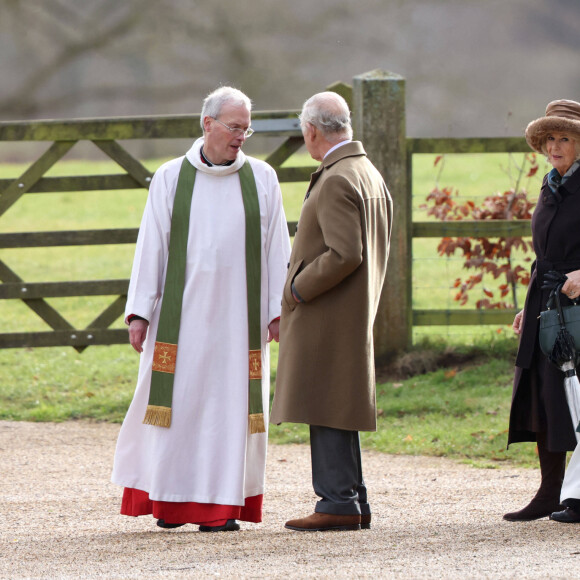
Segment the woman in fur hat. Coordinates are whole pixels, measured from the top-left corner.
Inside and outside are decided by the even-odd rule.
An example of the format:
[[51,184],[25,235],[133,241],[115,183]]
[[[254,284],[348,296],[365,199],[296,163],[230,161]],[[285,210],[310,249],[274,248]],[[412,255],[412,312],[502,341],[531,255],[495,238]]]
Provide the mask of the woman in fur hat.
[[563,387],[564,373],[549,361],[540,350],[538,336],[540,311],[545,309],[549,291],[541,289],[546,272],[555,270],[568,276],[562,288],[562,304],[566,305],[580,296],[580,103],[569,100],[557,100],[548,104],[545,116],[531,122],[526,129],[526,139],[531,148],[545,155],[553,168],[544,178],[537,205],[532,218],[532,236],[536,259],[533,266],[524,309],[516,315],[513,325],[514,332],[520,336],[520,343],[516,360],[512,404],[510,416],[508,444],[526,441],[537,441],[541,475],[541,486],[531,501],[525,508],[504,515],[504,519],[510,521],[522,521],[539,519],[561,510],[560,497],[566,462],[566,452],[576,448],[575,427],[572,423]]

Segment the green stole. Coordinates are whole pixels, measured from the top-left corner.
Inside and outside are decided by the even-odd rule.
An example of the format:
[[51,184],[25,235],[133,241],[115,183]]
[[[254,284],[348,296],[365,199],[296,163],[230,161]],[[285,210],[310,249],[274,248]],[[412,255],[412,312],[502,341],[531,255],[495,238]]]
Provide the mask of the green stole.
[[[196,173],[195,167],[184,157],[179,175],[172,213],[168,261],[160,317],[154,350],[151,384],[147,409],[143,423],[170,428],[173,385],[175,371],[184,287],[190,212]],[[240,179],[246,222],[245,233],[247,297],[249,344],[249,433],[265,433],[262,399],[261,326],[260,322],[261,300],[261,231],[259,202],[255,180],[250,164],[247,160],[238,173]]]

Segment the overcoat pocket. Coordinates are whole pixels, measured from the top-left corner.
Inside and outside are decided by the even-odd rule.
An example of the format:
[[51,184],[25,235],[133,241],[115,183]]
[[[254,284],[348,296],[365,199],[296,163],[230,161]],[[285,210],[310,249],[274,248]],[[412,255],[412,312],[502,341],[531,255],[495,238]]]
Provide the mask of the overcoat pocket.
[[294,310],[298,303],[297,303],[292,294],[292,284],[296,276],[299,272],[303,264],[303,260],[299,260],[301,261],[296,262],[289,271],[287,276],[283,294],[284,300],[286,304],[290,310]]

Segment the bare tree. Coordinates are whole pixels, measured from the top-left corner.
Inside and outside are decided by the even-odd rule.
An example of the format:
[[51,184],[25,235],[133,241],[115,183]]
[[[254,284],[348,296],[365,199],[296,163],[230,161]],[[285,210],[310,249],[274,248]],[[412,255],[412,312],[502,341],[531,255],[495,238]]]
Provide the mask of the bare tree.
[[[1,62],[8,69],[4,78],[11,78],[12,83],[2,83],[0,90],[0,114],[1,118],[29,117],[44,109],[64,111],[75,103],[107,100],[116,97],[177,100],[191,90],[191,82],[165,80],[176,75],[161,74],[162,83],[152,83],[151,61],[164,62],[172,72],[191,63],[184,55],[196,55],[196,50],[210,35],[211,22],[195,21],[184,9],[193,4],[172,0],[93,0],[81,3],[71,0],[46,0],[35,2],[27,0],[0,0],[0,29],[5,54],[11,54],[13,59],[5,58]],[[89,71],[81,83],[70,82],[73,69]]]
[[577,94],[578,78],[569,72],[580,46],[578,0],[439,0],[389,0],[359,0],[350,3],[333,0],[250,0],[246,2],[197,0],[0,0],[0,119],[179,113],[198,111],[201,97],[220,84],[231,84],[250,94],[258,108],[299,108],[304,98],[338,80],[348,81],[355,75],[377,67],[402,74],[408,79],[408,126],[411,134],[472,134],[484,127],[488,134],[514,134],[554,96]]

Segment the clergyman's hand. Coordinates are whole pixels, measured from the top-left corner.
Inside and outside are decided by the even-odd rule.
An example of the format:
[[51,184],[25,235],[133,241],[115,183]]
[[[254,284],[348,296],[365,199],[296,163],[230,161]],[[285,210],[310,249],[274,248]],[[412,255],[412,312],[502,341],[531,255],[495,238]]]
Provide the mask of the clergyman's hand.
[[140,354],[143,350],[142,346],[146,338],[149,324],[148,321],[139,319],[133,319],[129,325],[129,338],[131,346]]
[[280,320],[279,318],[274,320],[269,324],[268,331],[268,342],[274,341],[279,342],[279,332]]

